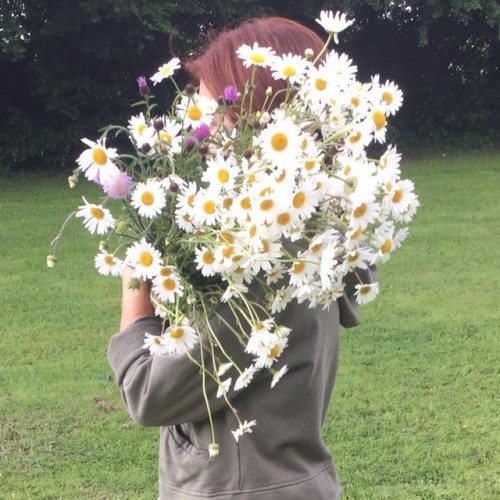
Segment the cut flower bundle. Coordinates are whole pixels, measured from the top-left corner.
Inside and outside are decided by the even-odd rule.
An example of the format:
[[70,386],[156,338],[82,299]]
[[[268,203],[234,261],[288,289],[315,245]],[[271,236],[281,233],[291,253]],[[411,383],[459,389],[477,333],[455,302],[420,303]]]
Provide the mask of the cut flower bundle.
[[[286,324],[278,324],[274,318],[292,301],[326,309],[343,294],[347,275],[359,277],[359,271],[386,261],[407,236],[407,227],[419,205],[412,182],[401,178],[399,152],[391,145],[377,158],[370,158],[366,150],[373,143],[384,143],[388,118],[402,106],[402,93],[395,83],[373,76],[368,84],[356,81],[356,67],[348,56],[327,48],[331,40],[352,23],[344,15],[322,12],[319,21],[329,35],[322,54],[275,54],[273,47],[242,45],[236,54],[252,73],[246,88],[236,89],[230,81],[218,101],[200,94],[191,84],[178,91],[169,114],[157,115],[146,77],[137,79],[145,111],[131,117],[127,127],[108,127],[98,140],[82,139],[88,148],[78,157],[78,167],[69,180],[74,186],[80,174],[103,187],[104,199],[97,203],[86,200],[72,215],[82,218],[89,232],[108,235],[94,259],[99,274],[119,276],[123,265],[134,269],[133,287],[141,279],[151,283],[151,299],[164,325],[162,336],[146,334],[144,346],[153,356],[184,352],[200,370],[202,385],[209,379],[217,384],[218,394],[232,407],[227,393],[245,388],[260,370],[270,370],[272,388],[287,371],[287,364],[280,364],[292,335]],[[251,361],[248,366],[237,366],[212,325],[222,301],[234,313],[230,328]],[[284,103],[273,110],[274,93],[269,89],[263,109],[251,109],[256,72],[269,71],[275,79],[285,80]],[[360,305],[374,299],[378,292],[378,283],[363,283],[360,278],[355,286],[355,298]],[[130,136],[134,154],[120,153],[108,144],[114,133]],[[155,85],[173,76],[181,62],[175,58],[163,65],[151,79]],[[237,440],[257,423],[242,421],[234,409],[239,427],[232,433]],[[54,250],[46,262],[53,267],[61,232],[53,242]],[[109,200],[121,200],[121,211],[111,212]],[[214,435],[209,454],[219,453]],[[195,345],[202,345],[197,356],[193,355]]]

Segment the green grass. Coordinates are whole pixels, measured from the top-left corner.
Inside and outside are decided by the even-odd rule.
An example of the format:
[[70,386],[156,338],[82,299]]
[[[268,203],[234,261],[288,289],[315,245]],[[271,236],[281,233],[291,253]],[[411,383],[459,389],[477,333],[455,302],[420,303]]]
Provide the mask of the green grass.
[[[362,309],[362,327],[342,332],[342,352],[338,381],[324,434],[334,454],[346,499],[492,499],[500,497],[500,345],[498,337],[500,320],[499,291],[500,206],[499,201],[500,154],[476,153],[404,162],[403,175],[414,180],[422,205],[404,245],[380,271],[381,294],[378,300]],[[99,239],[89,237],[78,220],[71,223],[62,244],[58,266],[51,270],[44,266],[50,243],[65,215],[79,204],[88,184],[70,191],[64,177],[28,176],[0,181],[0,263],[0,498],[154,499],[157,492],[157,429],[144,429],[133,424],[123,409],[106,358],[107,341],[119,322],[119,282],[101,277],[94,272],[92,259]]]

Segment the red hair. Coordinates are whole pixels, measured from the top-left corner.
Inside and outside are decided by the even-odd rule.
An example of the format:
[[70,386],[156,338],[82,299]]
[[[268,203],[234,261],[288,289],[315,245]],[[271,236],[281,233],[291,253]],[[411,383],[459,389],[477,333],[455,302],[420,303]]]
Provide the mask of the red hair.
[[[306,49],[312,49],[315,55],[320,52],[324,44],[323,40],[312,30],[294,21],[279,17],[263,17],[246,20],[234,29],[222,31],[216,38],[210,41],[201,55],[185,63],[188,73],[198,82],[202,80],[213,97],[217,98],[222,95],[225,87],[231,85],[235,86],[242,93],[245,83],[249,80],[252,68],[244,68],[242,60],[238,58],[236,51],[241,45],[246,44],[252,46],[255,41],[262,47],[270,47],[279,55],[291,53],[303,56]],[[267,88],[271,87],[274,93],[287,87],[285,80],[274,80],[268,68],[258,68],[255,83],[253,102],[256,109],[261,109],[264,103]],[[276,107],[283,101],[281,94],[273,100],[273,107]]]

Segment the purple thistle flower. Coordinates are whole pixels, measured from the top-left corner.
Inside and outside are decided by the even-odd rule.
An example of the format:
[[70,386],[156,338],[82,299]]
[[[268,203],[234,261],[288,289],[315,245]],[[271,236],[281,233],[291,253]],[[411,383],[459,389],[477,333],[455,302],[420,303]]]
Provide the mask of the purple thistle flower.
[[103,188],[107,196],[113,199],[126,199],[129,195],[131,191],[132,183],[132,179],[127,173],[123,172],[119,172],[119,173],[111,177],[107,180],[103,186]]
[[138,85],[140,94],[145,96],[149,94],[150,92],[150,87],[148,86],[146,78],[143,76],[139,76],[136,80]]
[[206,138],[210,135],[210,130],[209,126],[205,124],[201,124],[201,125],[192,131],[193,134],[199,142]]
[[190,136],[189,136],[185,138],[185,146],[187,150],[189,150],[193,149],[196,143],[196,139],[194,137]]
[[238,92],[237,88],[231,85],[224,88],[224,98],[227,102],[229,104],[234,104],[238,99]]

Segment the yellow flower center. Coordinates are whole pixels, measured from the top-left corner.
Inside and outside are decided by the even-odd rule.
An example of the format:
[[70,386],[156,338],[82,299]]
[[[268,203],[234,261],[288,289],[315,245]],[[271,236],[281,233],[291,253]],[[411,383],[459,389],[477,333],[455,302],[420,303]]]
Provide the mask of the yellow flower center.
[[251,203],[250,198],[246,197],[241,200],[240,205],[244,210],[250,210],[251,208]]
[[104,257],[104,261],[107,265],[111,266],[115,265],[115,260],[112,255],[107,255]]
[[358,131],[356,134],[352,135],[348,138],[349,142],[353,144],[357,143],[361,138],[362,136],[361,132]]
[[293,266],[292,272],[296,274],[300,274],[304,269],[306,264],[305,262],[295,262]]
[[223,207],[225,210],[229,210],[232,205],[233,201],[232,198],[225,198],[223,201]]
[[322,246],[322,243],[318,243],[318,244],[312,246],[310,250],[311,250],[312,253],[316,253],[321,250]]
[[163,281],[163,286],[167,291],[171,291],[175,289],[176,287],[176,283],[173,279],[169,278],[168,278]]
[[355,209],[353,213],[354,215],[354,217],[359,218],[365,215],[367,211],[367,205],[363,203]]
[[254,173],[252,173],[248,175],[247,183],[248,182],[250,184],[256,181],[256,177]]
[[146,128],[146,125],[143,123],[142,123],[137,126],[137,132],[139,136],[142,136],[143,133]]
[[106,152],[102,149],[100,148],[96,148],[98,149],[94,149],[92,154],[93,158],[93,162],[99,165],[105,165],[107,162],[107,156]]
[[147,191],[143,193],[141,197],[141,200],[144,205],[149,206],[153,204],[154,202],[154,195],[150,192]]
[[214,201],[210,200],[207,200],[203,205],[203,209],[206,214],[212,215],[215,211],[216,206]]
[[231,256],[234,252],[234,248],[231,246],[226,246],[222,251],[223,256],[226,258],[230,258]]
[[392,184],[390,181],[386,183],[386,189],[389,193],[392,189]]
[[286,178],[287,176],[287,172],[284,168],[282,172],[276,179],[276,182],[279,183],[283,182]]
[[188,195],[187,202],[190,207],[194,207],[194,202],[195,194]]
[[266,199],[260,203],[260,209],[263,211],[267,211],[271,209],[274,205],[274,201],[271,199]]
[[362,232],[362,228],[360,226],[350,237],[351,240],[355,240],[359,238]]
[[269,244],[267,240],[261,239],[262,247],[261,253],[267,253],[269,250]]
[[202,112],[199,108],[195,106],[191,106],[188,110],[188,114],[187,112],[189,118],[194,121],[198,121],[200,120],[202,116]]
[[229,178],[229,174],[227,170],[223,169],[220,169],[218,172],[217,177],[220,183],[224,183],[228,182]]
[[371,287],[367,285],[365,286],[360,287],[359,292],[360,295],[366,295],[371,292]]
[[165,267],[161,269],[159,274],[162,276],[166,277],[171,275],[172,273],[171,269],[167,267]]
[[224,232],[219,235],[219,241],[222,243],[232,243],[234,242],[234,238],[232,234],[228,232]]
[[161,338],[159,336],[155,336],[152,341],[155,345],[161,345]]
[[315,81],[315,86],[318,91],[322,91],[326,89],[327,85],[327,81],[321,78],[317,78]]
[[210,265],[214,263],[215,259],[215,258],[212,252],[208,251],[204,252],[202,259],[205,264]]
[[389,239],[384,242],[385,243],[381,246],[381,250],[382,254],[386,254],[391,251],[392,245],[392,241],[393,240]]
[[154,259],[150,252],[144,252],[142,253],[141,253],[138,260],[141,265],[145,267],[148,267],[152,265]]
[[360,102],[359,98],[355,97],[353,97],[352,99],[351,97],[351,102],[352,106],[356,108],[357,107],[359,106]]
[[168,143],[171,144],[172,140],[172,136],[166,132],[165,131],[161,131],[159,134],[159,136],[160,140]]
[[184,335],[184,329],[181,327],[177,327],[179,328],[175,328],[170,331],[170,337],[174,339],[179,339],[183,337]]
[[355,251],[348,255],[347,259],[349,263],[352,263],[357,261],[359,257],[359,252]]
[[400,202],[403,197],[403,191],[401,190],[396,190],[393,195],[392,200],[395,204],[396,203]]
[[307,171],[314,169],[316,162],[312,160],[310,160],[305,162],[304,167]]
[[296,193],[293,199],[293,204],[294,208],[299,208],[305,204],[306,198],[305,194],[301,191],[300,191]]
[[286,66],[288,67],[283,68],[283,74],[287,77],[289,78],[295,76],[296,72],[295,68],[290,66]]
[[257,226],[254,224],[253,224],[250,229],[249,234],[251,238],[255,237],[255,236],[257,233]]
[[393,97],[391,93],[387,91],[383,93],[382,98],[384,102],[388,105],[390,105],[393,101]]
[[372,119],[375,125],[377,130],[381,130],[386,124],[386,118],[384,113],[380,111],[375,111],[372,115]]
[[90,210],[90,212],[93,218],[101,220],[102,218],[103,220],[105,215],[103,210],[97,207],[91,207]]
[[250,60],[255,63],[257,64],[261,64],[265,62],[265,58],[262,54],[256,53],[255,53],[250,56]]
[[345,165],[344,171],[344,175],[346,175],[346,176],[350,173],[351,169],[351,168],[348,164],[346,167]]
[[271,145],[275,151],[282,151],[286,148],[288,144],[288,140],[287,136],[283,133],[279,132],[275,134],[274,135],[271,140]]
[[274,358],[278,353],[279,355],[280,349],[279,345],[276,345],[269,351],[268,356],[270,358]]
[[277,223],[281,225],[286,225],[289,223],[291,218],[289,213],[287,212],[282,212],[284,213],[279,214],[277,218]]

